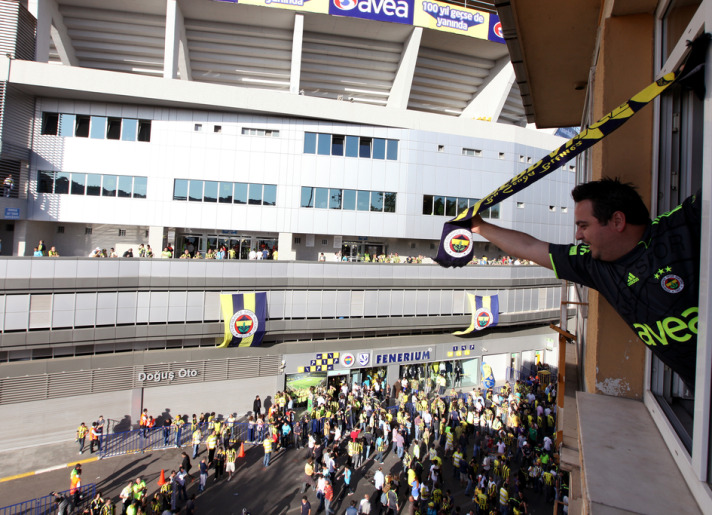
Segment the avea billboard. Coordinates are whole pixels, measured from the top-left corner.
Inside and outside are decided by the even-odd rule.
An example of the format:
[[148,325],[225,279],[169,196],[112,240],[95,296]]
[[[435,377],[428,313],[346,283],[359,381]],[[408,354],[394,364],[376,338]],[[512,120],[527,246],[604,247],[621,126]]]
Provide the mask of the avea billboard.
[[329,5],[329,15],[345,16],[373,20],[406,24],[413,25],[413,0],[330,0]]

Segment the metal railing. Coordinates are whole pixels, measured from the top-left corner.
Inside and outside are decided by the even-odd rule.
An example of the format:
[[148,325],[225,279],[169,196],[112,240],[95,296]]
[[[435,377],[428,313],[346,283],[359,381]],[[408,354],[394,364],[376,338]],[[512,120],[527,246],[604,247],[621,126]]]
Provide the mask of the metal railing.
[[[46,496],[4,507],[0,507],[0,515],[52,515],[56,514],[59,506],[55,501],[55,497],[52,493]],[[86,507],[96,495],[96,485],[95,483],[79,487],[80,499],[79,504],[75,505],[75,512],[80,512],[82,508]],[[68,490],[58,493],[64,496],[75,497]]]

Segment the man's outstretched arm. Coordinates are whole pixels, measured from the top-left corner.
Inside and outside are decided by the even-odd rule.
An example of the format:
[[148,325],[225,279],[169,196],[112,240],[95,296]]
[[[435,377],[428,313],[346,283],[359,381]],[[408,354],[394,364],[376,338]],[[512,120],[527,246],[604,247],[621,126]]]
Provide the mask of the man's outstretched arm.
[[537,239],[525,233],[504,228],[486,222],[478,215],[472,219],[472,232],[480,235],[498,247],[507,254],[532,261],[539,265],[549,269],[553,269],[549,254],[549,243]]

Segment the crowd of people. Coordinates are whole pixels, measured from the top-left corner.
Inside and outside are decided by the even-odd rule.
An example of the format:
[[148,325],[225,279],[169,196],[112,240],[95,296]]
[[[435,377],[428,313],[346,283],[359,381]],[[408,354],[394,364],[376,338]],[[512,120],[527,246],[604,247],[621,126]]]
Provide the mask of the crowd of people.
[[[529,497],[537,496],[539,502],[566,501],[567,487],[556,465],[554,443],[556,427],[556,387],[552,384],[541,385],[537,375],[496,390],[476,388],[464,394],[444,385],[455,386],[454,370],[448,380],[442,371],[426,368],[426,374],[409,374],[390,385],[377,373],[360,383],[345,383],[309,389],[305,410],[297,412],[295,396],[279,391],[268,406],[257,396],[245,427],[233,413],[225,420],[213,413],[188,416],[163,417],[161,423],[144,409],[138,425],[143,436],[162,430],[165,446],[182,447],[187,431],[192,452],[182,452],[180,462],[170,473],[159,491],[151,499],[142,494],[140,478],[127,485],[120,497],[124,513],[131,515],[160,515],[175,513],[183,506],[191,514],[195,504],[186,493],[186,485],[198,479],[198,496],[206,489],[212,472],[212,483],[233,479],[238,459],[245,456],[245,446],[262,449],[262,467],[269,468],[275,456],[296,449],[305,461],[301,505],[311,507],[308,491],[315,493],[317,509],[302,513],[332,512],[337,499],[347,504],[347,515],[386,514],[432,515],[468,513],[529,514]],[[101,446],[102,417],[89,428],[82,422],[76,435],[83,452],[85,436],[97,434]],[[373,484],[374,493],[359,500],[349,500],[359,480],[366,478]],[[190,475],[202,451],[206,451],[196,465],[197,477]],[[384,469],[386,458],[396,463]],[[464,493],[468,502],[455,502]]]

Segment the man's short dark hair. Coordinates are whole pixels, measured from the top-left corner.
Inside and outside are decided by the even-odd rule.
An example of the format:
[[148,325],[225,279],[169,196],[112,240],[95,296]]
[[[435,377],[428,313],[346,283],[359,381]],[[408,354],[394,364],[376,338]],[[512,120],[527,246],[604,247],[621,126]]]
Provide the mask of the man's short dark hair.
[[627,223],[634,225],[646,225],[649,220],[649,212],[642,199],[631,183],[623,183],[617,178],[604,178],[599,180],[578,185],[572,191],[572,197],[576,203],[586,200],[591,200],[593,205],[593,215],[602,225],[606,225],[616,211],[621,211],[625,215]]

